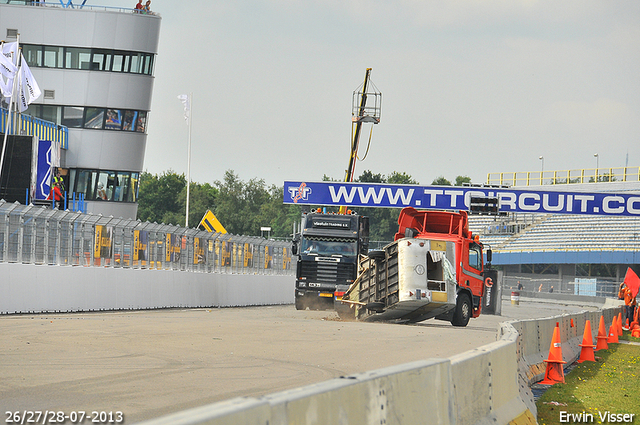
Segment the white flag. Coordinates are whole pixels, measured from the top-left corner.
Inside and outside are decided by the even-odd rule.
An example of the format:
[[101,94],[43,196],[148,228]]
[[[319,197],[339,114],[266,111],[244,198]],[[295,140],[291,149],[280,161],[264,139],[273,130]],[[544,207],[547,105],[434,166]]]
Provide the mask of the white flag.
[[184,107],[184,117],[188,125],[190,112],[190,107],[189,96],[185,94],[183,94],[177,96],[179,100],[183,103]]
[[[13,83],[14,79],[13,78],[9,79],[5,82],[3,78],[1,76],[0,79],[0,97],[4,97],[8,99],[12,98],[13,88]],[[9,100],[6,101],[9,102]]]
[[2,54],[10,60],[13,64],[17,63],[18,46],[18,42],[12,42],[10,43],[3,43],[2,46]]
[[[17,68],[12,59],[14,50],[18,43],[2,43],[0,46],[0,94],[2,97],[11,98],[13,91],[13,81],[17,72]],[[6,77],[6,82],[5,80],[2,76]]]
[[24,80],[24,70],[21,66],[18,72],[18,87],[16,99],[15,99],[19,112],[24,112],[28,107],[28,99],[27,95],[25,91],[23,80]]
[[0,54],[0,74],[4,76],[8,79],[13,79],[17,71],[17,67],[3,54]]
[[22,55],[21,62],[22,78],[23,79],[19,80],[22,86],[22,90],[25,92],[27,100],[27,104],[30,104],[41,96],[41,91],[33,75],[30,70],[26,61]]

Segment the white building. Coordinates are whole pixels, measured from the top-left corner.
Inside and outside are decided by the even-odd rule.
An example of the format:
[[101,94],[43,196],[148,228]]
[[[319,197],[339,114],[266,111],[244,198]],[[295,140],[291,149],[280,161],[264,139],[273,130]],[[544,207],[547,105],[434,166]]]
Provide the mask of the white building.
[[127,218],[136,218],[138,182],[143,166],[154,78],[153,73],[158,44],[161,18],[157,15],[135,13],[130,9],[91,5],[73,5],[67,0],[56,3],[50,1],[41,6],[39,2],[28,1],[0,0],[0,39],[10,43],[18,39],[24,55],[43,94],[25,113],[69,128],[68,148],[62,150],[60,166],[66,178],[68,194],[84,194],[88,212]]

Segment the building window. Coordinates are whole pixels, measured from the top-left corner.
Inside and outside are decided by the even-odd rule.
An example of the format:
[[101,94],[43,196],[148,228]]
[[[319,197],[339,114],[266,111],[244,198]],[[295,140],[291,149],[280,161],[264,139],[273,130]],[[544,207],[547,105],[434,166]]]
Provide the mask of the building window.
[[61,124],[69,128],[81,128],[83,123],[83,115],[84,109],[83,107],[79,107],[65,106],[63,109],[63,114]]
[[52,68],[63,68],[64,49],[63,47],[49,46],[44,46],[44,62],[42,66]]
[[153,75],[153,65],[155,55],[150,53],[132,52],[105,49],[50,46],[23,44],[22,47],[24,56],[29,66],[34,67],[40,67],[74,69],[132,73],[148,75]]
[[71,128],[79,128],[118,131],[133,131],[142,133],[146,132],[147,117],[147,111],[126,110],[124,109],[87,107],[32,104],[28,110],[28,114],[38,118]]
[[105,130],[122,130],[122,114],[121,110],[117,109],[107,109],[106,114]]
[[87,48],[82,48],[66,47],[65,50],[65,60],[64,67],[67,69],[81,69],[86,70],[95,69],[91,67],[91,49]]
[[130,110],[126,110],[124,114],[122,130],[127,131],[134,131],[135,129],[135,124],[138,116],[138,112],[136,111]]
[[77,199],[79,194],[84,194],[85,200],[90,201],[134,202],[137,200],[139,176],[138,172],[99,170],[73,169],[70,173],[70,186]]

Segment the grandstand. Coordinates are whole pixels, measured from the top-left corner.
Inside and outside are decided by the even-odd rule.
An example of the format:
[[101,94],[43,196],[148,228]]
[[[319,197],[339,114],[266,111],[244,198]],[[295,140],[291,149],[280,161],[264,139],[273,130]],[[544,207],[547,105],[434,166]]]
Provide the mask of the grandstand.
[[[519,280],[530,291],[538,291],[542,282],[542,291],[548,292],[552,285],[555,292],[574,293],[579,292],[578,280],[587,281],[593,284],[594,295],[605,296],[616,296],[619,283],[623,280],[628,266],[640,273],[640,217],[555,214],[532,214],[515,213],[505,216],[470,216],[470,230],[479,235],[481,242],[493,250],[493,264],[504,271],[506,289],[516,288]],[[613,181],[606,183],[565,184],[557,190],[581,192],[640,192],[638,182]],[[549,184],[538,188],[549,190]]]

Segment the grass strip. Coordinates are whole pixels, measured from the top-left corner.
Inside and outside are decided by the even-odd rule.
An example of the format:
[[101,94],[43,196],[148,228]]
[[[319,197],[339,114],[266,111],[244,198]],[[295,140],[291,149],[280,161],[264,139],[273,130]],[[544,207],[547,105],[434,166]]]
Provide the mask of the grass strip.
[[[584,362],[575,366],[565,377],[565,383],[552,385],[539,399],[536,403],[538,415],[537,420],[540,425],[584,423],[604,424],[609,423],[625,423],[640,424],[640,346],[621,343],[612,343],[607,350],[596,351],[596,362]],[[620,340],[640,342],[640,338],[631,337],[626,330]]]

